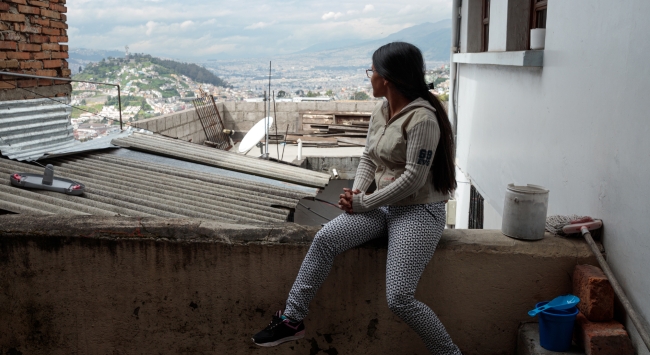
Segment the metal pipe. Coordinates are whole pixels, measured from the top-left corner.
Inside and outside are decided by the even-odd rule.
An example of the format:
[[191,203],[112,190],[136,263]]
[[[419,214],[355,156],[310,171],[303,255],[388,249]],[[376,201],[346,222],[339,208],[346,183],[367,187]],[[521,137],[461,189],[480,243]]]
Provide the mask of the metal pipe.
[[453,61],[453,55],[460,52],[460,35],[462,14],[462,0],[453,0],[452,7],[452,28],[455,30],[452,33],[452,44],[450,56],[450,79],[451,86],[449,94],[449,102],[452,106],[449,112],[453,126],[454,144],[455,149],[457,149],[458,119],[457,112],[457,97],[456,93],[457,87],[458,73],[459,65]]
[[634,326],[642,339],[648,350],[650,350],[650,337],[649,333],[638,314],[634,309],[627,297],[624,291],[618,282],[595,242],[594,241],[587,227],[583,226],[581,232],[597,259],[601,267],[611,284],[617,296],[621,302]]
[[117,85],[118,95],[119,117],[120,119],[120,130],[123,130],[122,111],[121,100],[121,92],[120,87],[121,86]]

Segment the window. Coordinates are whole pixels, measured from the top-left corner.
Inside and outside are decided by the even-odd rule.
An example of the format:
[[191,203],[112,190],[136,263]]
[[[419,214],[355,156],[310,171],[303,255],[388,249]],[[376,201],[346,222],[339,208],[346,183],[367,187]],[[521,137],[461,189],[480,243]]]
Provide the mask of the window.
[[547,6],[547,0],[532,0],[533,2],[531,7],[532,11],[531,25],[531,29],[538,28],[546,28]]
[[483,0],[482,23],[482,38],[481,51],[486,52],[488,51],[489,39],[489,20],[490,4],[490,0]]

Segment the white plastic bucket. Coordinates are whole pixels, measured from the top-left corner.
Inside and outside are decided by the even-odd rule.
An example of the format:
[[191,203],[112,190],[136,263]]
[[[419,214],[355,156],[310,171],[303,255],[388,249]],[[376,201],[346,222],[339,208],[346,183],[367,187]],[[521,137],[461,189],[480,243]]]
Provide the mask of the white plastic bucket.
[[502,225],[502,233],[512,238],[526,240],[536,240],[543,239],[545,231],[545,225],[548,206],[548,200],[549,190],[541,186],[533,185],[517,186],[513,184],[509,184],[506,191],[503,214]]
[[535,29],[531,29],[530,36],[530,46],[532,50],[543,50],[545,47],[545,41],[546,29],[542,28],[539,28]]

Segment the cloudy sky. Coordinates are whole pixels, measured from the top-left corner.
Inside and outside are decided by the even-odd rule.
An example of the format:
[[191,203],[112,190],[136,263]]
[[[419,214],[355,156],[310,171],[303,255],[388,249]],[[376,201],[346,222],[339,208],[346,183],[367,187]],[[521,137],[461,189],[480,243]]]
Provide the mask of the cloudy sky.
[[433,22],[451,18],[451,0],[327,0],[323,1],[303,0],[233,0],[229,1],[163,0],[67,0],[70,47],[111,50],[123,50],[125,45],[129,45],[132,52],[139,52],[185,60],[225,59],[284,54],[295,52],[316,43],[352,39],[378,39],[405,28],[425,22]]

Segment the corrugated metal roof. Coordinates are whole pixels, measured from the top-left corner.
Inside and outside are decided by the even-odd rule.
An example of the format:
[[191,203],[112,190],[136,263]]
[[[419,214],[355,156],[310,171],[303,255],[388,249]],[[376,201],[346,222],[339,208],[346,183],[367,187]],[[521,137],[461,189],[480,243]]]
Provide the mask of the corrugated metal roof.
[[51,161],[55,168],[55,175],[79,181],[87,186],[83,196],[73,196],[47,191],[20,189],[10,185],[9,174],[18,172],[43,173],[43,168],[30,164],[0,158],[0,209],[18,213],[48,214],[149,216],[172,217],[190,217],[250,223],[269,223],[286,221],[290,208],[295,208],[300,198],[316,195],[265,184],[218,176],[212,174],[140,161],[107,154],[88,154],[81,156],[56,158]]
[[146,135],[135,133],[127,138],[115,139],[111,143],[124,147],[153,153],[221,168],[298,184],[322,188],[328,184],[331,175],[308,170],[289,165],[246,156],[238,153],[220,150],[170,138],[163,137],[158,135]]
[[115,138],[125,137],[131,134],[131,129],[119,133],[91,140],[83,143],[75,140],[72,126],[70,122],[71,107],[53,100],[64,102],[65,99],[53,99],[41,99],[6,101],[0,102],[0,152],[9,158],[20,161],[32,161],[53,156],[67,155],[82,152],[113,148],[117,147],[110,142]]
[[72,126],[69,119],[71,107],[58,103],[51,99],[33,99],[28,100],[4,101],[0,102],[0,152],[11,159],[22,160],[36,160],[46,152],[53,152],[67,149],[78,143],[74,138]]

